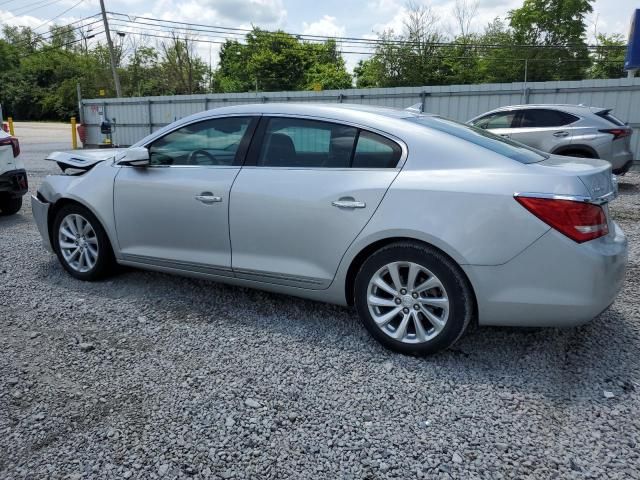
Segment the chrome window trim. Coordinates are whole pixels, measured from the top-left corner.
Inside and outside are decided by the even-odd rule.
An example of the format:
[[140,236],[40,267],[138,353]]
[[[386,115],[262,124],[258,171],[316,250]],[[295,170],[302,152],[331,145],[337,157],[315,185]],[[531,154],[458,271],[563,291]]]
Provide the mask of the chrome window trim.
[[[239,165],[178,165],[149,165],[142,168],[198,168],[217,169],[238,169],[243,168]],[[142,167],[137,166],[127,165],[119,165],[115,164],[112,166],[123,168],[140,168]]]
[[[141,146],[148,148],[150,144],[158,139],[186,126],[205,121],[219,118],[238,117],[273,117],[296,118],[313,120],[339,124],[353,127],[373,133],[378,134],[398,144],[401,149],[401,155],[396,166],[391,168],[359,168],[355,169],[340,167],[298,167],[294,169],[318,170],[316,169],[329,170],[338,170],[342,169],[346,170],[379,171],[400,171],[404,166],[408,158],[408,147],[404,141],[392,134],[360,123],[342,120],[331,117],[323,117],[311,115],[279,113],[235,113],[233,114],[225,114],[213,115],[180,124],[173,129],[165,132],[160,129],[156,135],[143,144],[136,143],[132,146]],[[189,167],[203,168],[203,166],[191,165],[169,165],[165,166],[152,166],[155,168],[166,168]],[[229,168],[235,166],[206,166],[206,168]],[[290,169],[290,167],[268,167],[271,168],[279,168]],[[245,165],[240,168],[250,168]]]
[[338,167],[298,167],[276,166],[265,166],[249,165],[247,166],[243,166],[242,169],[279,170],[302,170],[325,171],[358,171],[377,172],[375,171],[392,172],[400,170],[398,167],[390,168],[360,168]]

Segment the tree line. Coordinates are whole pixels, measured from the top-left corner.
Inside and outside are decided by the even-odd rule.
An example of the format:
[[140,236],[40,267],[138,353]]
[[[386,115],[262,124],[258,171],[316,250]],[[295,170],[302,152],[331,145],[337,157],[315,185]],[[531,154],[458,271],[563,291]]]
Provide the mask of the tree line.
[[[115,36],[115,56],[124,96],[142,96],[259,91],[304,90],[461,84],[524,81],[573,80],[592,78],[615,78],[623,76],[624,42],[622,35],[596,33],[597,46],[588,46],[586,16],[592,12],[592,0],[525,0],[522,6],[493,21],[479,33],[470,30],[478,5],[477,0],[457,0],[452,15],[456,22],[455,33],[447,33],[429,7],[418,3],[407,3],[408,14],[400,32],[388,30],[379,34],[369,58],[359,61],[352,74],[347,69],[337,40],[312,41],[281,31],[271,32],[255,27],[241,41],[228,39],[221,45],[215,69],[196,53],[198,38],[173,31],[161,41],[153,40],[142,32]],[[51,27],[45,39],[29,28],[4,26],[0,43],[0,102],[6,115],[21,119],[64,119],[77,113],[76,85],[80,84],[84,98],[115,97],[106,43],[93,43],[81,29],[68,25]]]

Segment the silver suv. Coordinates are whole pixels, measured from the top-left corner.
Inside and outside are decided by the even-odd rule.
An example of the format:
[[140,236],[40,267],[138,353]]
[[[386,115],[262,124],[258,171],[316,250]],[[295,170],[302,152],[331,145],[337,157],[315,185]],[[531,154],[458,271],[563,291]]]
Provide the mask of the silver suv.
[[611,109],[576,105],[561,105],[540,104],[508,106],[496,109],[469,120],[468,124],[481,128],[549,153],[577,157],[599,158],[609,161],[615,174],[624,174],[629,170],[633,162],[633,155],[630,144],[632,129],[611,114]]

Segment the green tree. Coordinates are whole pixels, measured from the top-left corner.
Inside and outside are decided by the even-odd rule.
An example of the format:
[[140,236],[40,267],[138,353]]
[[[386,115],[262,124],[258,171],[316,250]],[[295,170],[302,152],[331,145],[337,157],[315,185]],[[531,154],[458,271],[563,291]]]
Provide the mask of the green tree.
[[216,91],[233,92],[250,91],[256,89],[263,91],[294,90],[313,89],[318,85],[323,89],[351,87],[351,77],[346,70],[344,61],[334,41],[319,43],[303,42],[293,36],[282,31],[270,32],[255,28],[246,36],[246,42],[242,44],[234,40],[225,42],[221,49],[218,68],[215,74],[214,80]]
[[381,34],[374,54],[370,59],[360,62],[355,71],[357,86],[391,87],[442,84],[449,68],[443,62],[442,52],[437,44],[443,41],[444,37],[439,30],[437,24],[437,19],[429,8],[423,5],[411,3],[407,5],[409,14],[401,33],[396,35],[391,29]]
[[478,64],[478,74],[480,81],[488,83],[504,83],[522,81],[524,77],[524,62],[521,60],[522,56],[521,52],[515,44],[514,34],[505,24],[500,18],[495,18],[485,29],[483,34],[479,38],[479,43],[483,45],[491,45],[496,47],[485,48],[482,50]]
[[508,17],[516,45],[533,45],[540,48],[521,49],[521,54],[528,59],[528,67],[527,78],[532,81],[559,80],[571,80],[584,78],[585,72],[590,67],[590,58],[585,40],[586,26],[585,20],[587,15],[592,12],[592,0],[524,0],[522,7],[510,11]]
[[162,69],[159,62],[159,55],[157,50],[151,47],[144,45],[140,46],[136,45],[131,53],[127,67],[121,72],[120,77],[125,96],[144,96],[157,95],[162,89]]
[[160,62],[160,66],[162,70],[165,81],[166,90],[171,94],[186,94],[203,93],[206,88],[206,84],[205,79],[208,71],[208,67],[201,58],[196,55],[193,43],[189,38],[180,38],[177,34],[172,34],[171,42],[162,42],[162,56]]
[[325,90],[330,89],[337,89],[350,88],[352,85],[352,76],[347,72],[344,60],[337,47],[335,40],[330,40],[323,43],[311,43],[307,42],[302,44],[305,74],[303,88],[310,90],[318,88]]
[[597,40],[597,47],[592,55],[592,65],[588,72],[588,77],[594,79],[620,78],[624,75],[623,66],[624,68],[625,51],[624,47],[626,43],[623,36],[619,34],[605,35],[607,34],[598,34],[596,38]]

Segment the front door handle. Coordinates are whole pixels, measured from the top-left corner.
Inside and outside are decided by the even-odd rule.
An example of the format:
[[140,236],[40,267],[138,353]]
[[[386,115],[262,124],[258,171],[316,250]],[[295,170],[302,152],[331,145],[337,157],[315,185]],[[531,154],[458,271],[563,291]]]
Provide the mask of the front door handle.
[[367,203],[359,201],[352,198],[342,198],[332,202],[332,206],[340,208],[354,209],[357,208],[365,208]]
[[552,135],[555,137],[565,137],[569,136],[569,132],[563,131],[558,131],[560,132],[556,132]]
[[210,192],[203,192],[200,194],[195,196],[195,199],[205,204],[210,204],[222,202],[222,197],[214,195]]

